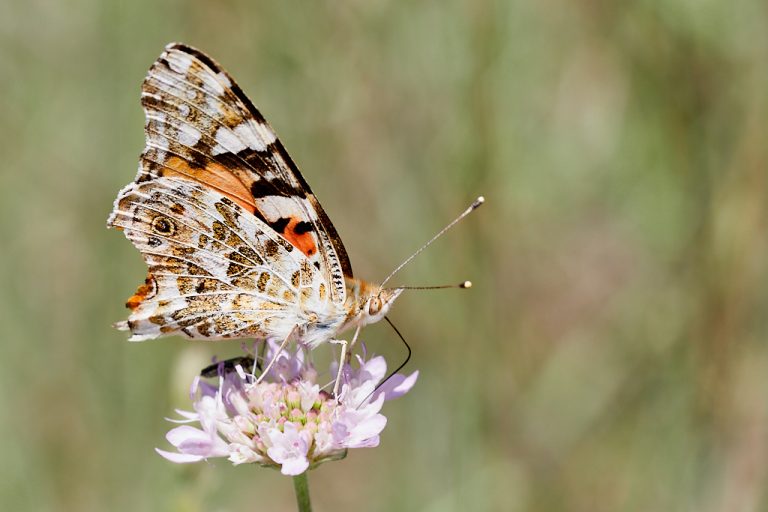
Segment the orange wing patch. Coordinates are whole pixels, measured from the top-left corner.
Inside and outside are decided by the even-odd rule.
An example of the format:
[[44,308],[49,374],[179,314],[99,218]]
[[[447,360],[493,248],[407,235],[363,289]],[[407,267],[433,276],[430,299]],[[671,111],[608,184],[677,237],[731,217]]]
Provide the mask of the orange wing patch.
[[154,277],[150,273],[145,280],[145,283],[139,286],[135,294],[128,299],[126,303],[126,307],[132,310],[136,310],[143,301],[154,296],[157,292],[157,285]]
[[186,160],[175,156],[170,158],[163,164],[166,168],[163,173],[164,176],[173,177],[181,177],[195,181],[219,192],[244,208],[251,213],[255,212],[256,208],[248,189],[229,169],[215,162],[211,162],[204,167],[194,167]]
[[286,218],[282,217],[272,224],[272,227],[278,232],[290,243],[304,254],[309,257],[313,255],[317,252],[317,245],[312,234],[313,228],[312,224],[296,217]]

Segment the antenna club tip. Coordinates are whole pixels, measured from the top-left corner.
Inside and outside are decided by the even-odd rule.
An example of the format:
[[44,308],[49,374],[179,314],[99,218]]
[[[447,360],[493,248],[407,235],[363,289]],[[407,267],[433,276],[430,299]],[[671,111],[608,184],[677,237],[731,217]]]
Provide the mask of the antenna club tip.
[[467,289],[472,287],[472,282],[467,280],[460,284],[459,287],[462,288]]
[[485,200],[484,196],[480,196],[472,203],[471,208],[473,209],[477,208],[485,202]]

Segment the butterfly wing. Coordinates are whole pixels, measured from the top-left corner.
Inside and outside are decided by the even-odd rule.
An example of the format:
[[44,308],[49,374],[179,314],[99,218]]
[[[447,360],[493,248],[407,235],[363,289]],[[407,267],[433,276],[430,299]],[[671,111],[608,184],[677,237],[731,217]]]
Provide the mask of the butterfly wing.
[[121,326],[131,331],[133,341],[152,338],[179,332],[189,337],[210,339],[285,336],[296,326],[315,324],[313,341],[321,341],[343,321],[342,308],[346,297],[345,278],[353,275],[346,252],[331,222],[267,122],[226,72],[202,52],[180,44],[171,44],[151,68],[142,86],[142,103],[146,116],[146,142],[136,181],[120,192],[108,225],[120,228],[141,252],[150,270],[147,280],[127,302],[132,314]]
[[142,102],[146,115],[146,147],[142,155],[137,182],[151,181],[161,177],[176,177],[196,181],[228,198],[250,213],[305,255],[329,285],[330,301],[338,305],[344,303],[346,296],[345,277],[352,277],[352,269],[344,247],[335,229],[273,130],[231,77],[207,55],[193,48],[179,44],[170,44],[151,68],[142,86]]
[[133,342],[179,332],[191,338],[218,339],[253,337],[259,338],[287,336],[294,326],[306,323],[299,304],[316,290],[325,296],[325,282],[306,257],[257,217],[226,196],[188,179],[175,177],[161,177],[148,181],[131,184],[120,193],[109,221],[112,226],[122,229],[127,238],[140,250],[149,269],[147,281],[126,304],[132,311],[124,327],[131,330]]

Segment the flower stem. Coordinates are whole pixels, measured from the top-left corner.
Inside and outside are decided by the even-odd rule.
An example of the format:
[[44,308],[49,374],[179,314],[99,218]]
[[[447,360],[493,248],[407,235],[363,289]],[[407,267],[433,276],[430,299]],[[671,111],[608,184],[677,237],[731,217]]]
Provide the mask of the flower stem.
[[295,489],[298,508],[298,512],[311,512],[312,509],[310,499],[307,475],[308,471],[304,471],[304,472],[293,477],[294,489]]

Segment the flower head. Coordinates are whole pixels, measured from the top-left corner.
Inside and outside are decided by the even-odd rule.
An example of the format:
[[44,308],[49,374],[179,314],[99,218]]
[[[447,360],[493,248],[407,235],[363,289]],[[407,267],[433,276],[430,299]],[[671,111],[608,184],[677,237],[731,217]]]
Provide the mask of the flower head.
[[[380,412],[384,401],[405,394],[416,382],[418,371],[408,376],[395,375],[376,390],[376,386],[386,375],[386,363],[381,355],[367,360],[358,356],[356,369],[346,364],[342,373],[343,383],[338,401],[316,383],[317,374],[301,347],[292,352],[284,349],[269,372],[259,384],[239,366],[236,371],[220,373],[217,387],[196,377],[192,387],[193,412],[179,410],[182,420],[170,420],[180,423],[199,423],[200,428],[184,424],[171,430],[166,437],[178,452],[170,452],[158,449],[158,453],[169,460],[181,463],[194,462],[213,457],[226,457],[235,464],[256,463],[279,468],[285,475],[297,475],[325,461],[343,458],[348,448],[376,447],[387,420]],[[276,356],[277,344],[268,341],[267,362]]]

